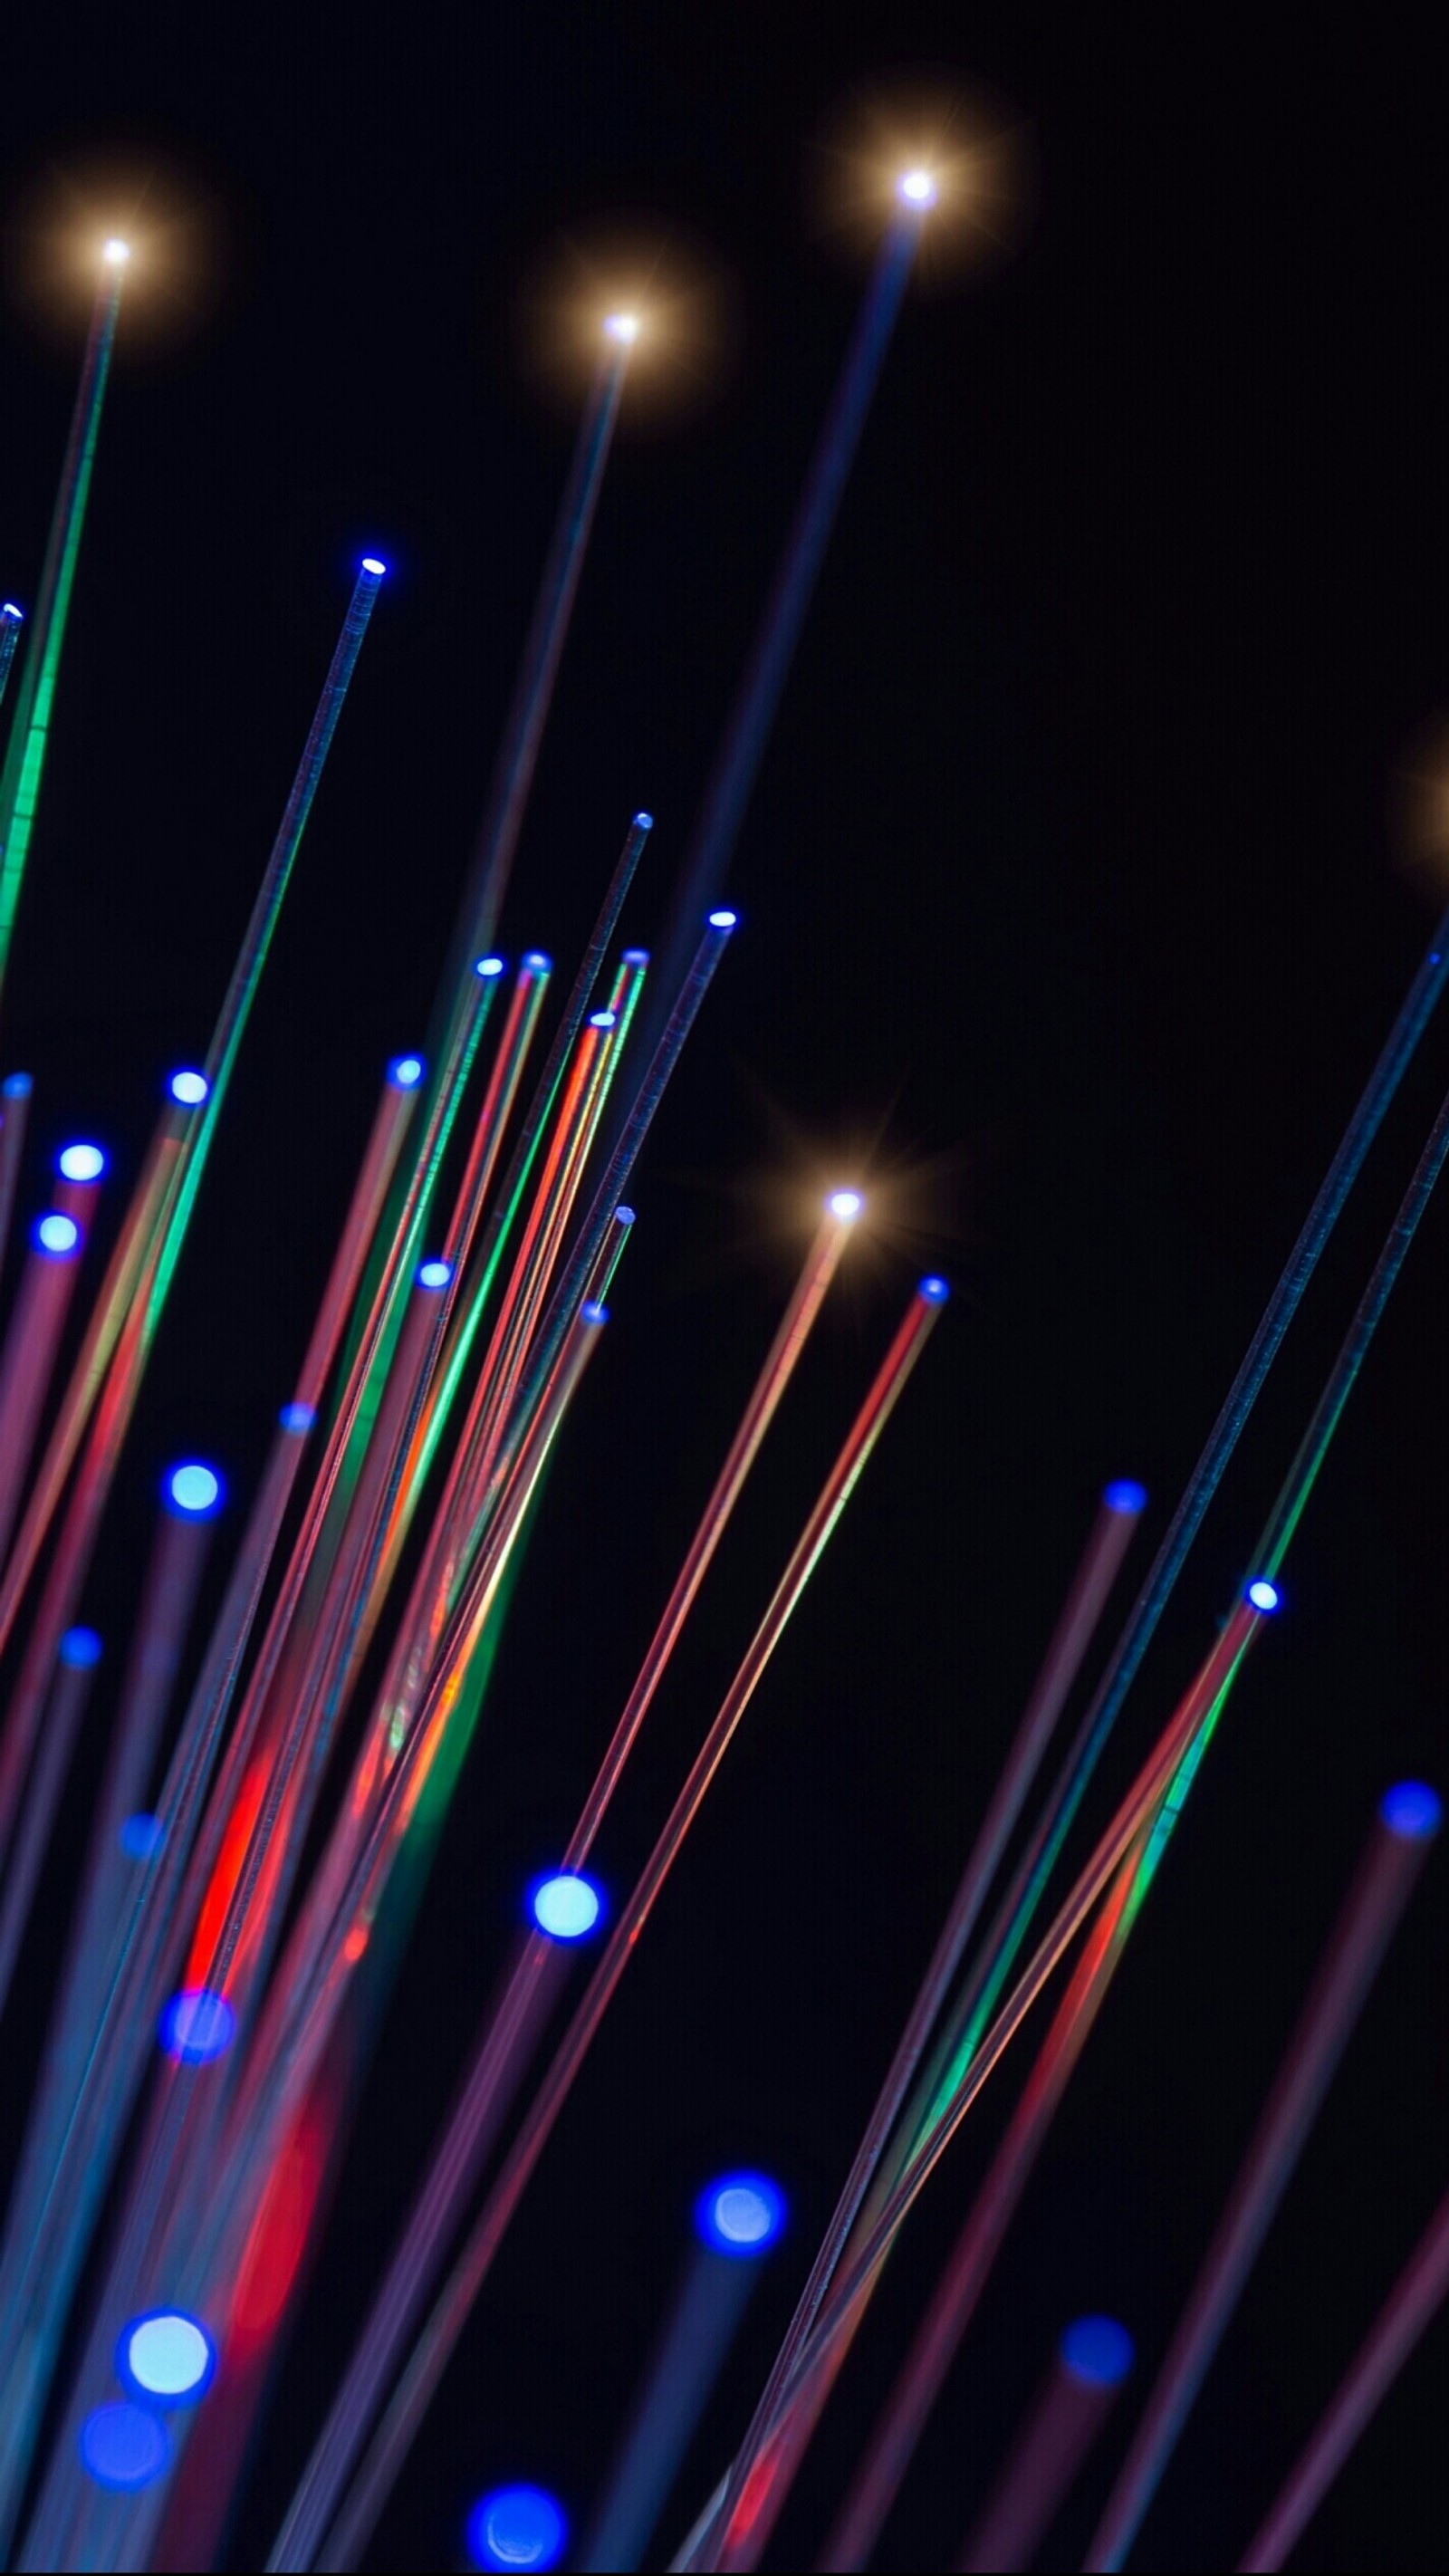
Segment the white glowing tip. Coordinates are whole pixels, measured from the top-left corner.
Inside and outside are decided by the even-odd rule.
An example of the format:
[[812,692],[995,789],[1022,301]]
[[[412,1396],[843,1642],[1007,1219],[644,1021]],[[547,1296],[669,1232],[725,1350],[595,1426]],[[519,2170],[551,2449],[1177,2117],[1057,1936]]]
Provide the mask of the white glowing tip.
[[112,239],[105,244],[103,255],[106,262],[114,266],[122,265],[128,261],[131,254],[129,245],[118,239]]
[[921,169],[914,169],[903,174],[898,184],[899,193],[909,204],[926,208],[935,202],[937,194],[936,183],[929,173]]
[[129,2331],[124,2352],[129,2375],[145,2394],[162,2399],[181,2399],[200,2392],[210,2374],[213,2357],[211,2342],[198,2322],[179,2312],[161,2312],[143,2319]]
[[829,1212],[840,1221],[851,1221],[860,1213],[863,1206],[863,1198],[859,1193],[849,1190],[841,1190],[834,1193],[827,1202]]
[[638,338],[640,326],[638,316],[627,313],[616,313],[607,318],[604,327],[607,334],[620,343],[631,344]]
[[385,574],[387,568],[381,559],[369,556],[362,559],[361,570],[370,575],[379,577]]

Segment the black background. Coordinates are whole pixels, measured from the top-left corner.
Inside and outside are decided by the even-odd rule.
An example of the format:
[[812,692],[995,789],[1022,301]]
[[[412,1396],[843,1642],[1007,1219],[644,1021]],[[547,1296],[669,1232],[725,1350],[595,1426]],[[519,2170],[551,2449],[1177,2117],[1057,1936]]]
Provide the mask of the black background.
[[[38,832],[4,1002],[6,1063],[35,1074],[28,1212],[44,1153],[79,1129],[112,1145],[117,1203],[167,1068],[203,1050],[359,552],[393,568],[292,886],[85,1610],[118,1645],[149,1534],[155,1476],[178,1450],[214,1454],[247,1492],[290,1381],[387,1054],[421,1040],[569,446],[524,359],[520,297],[534,266],[616,215],[685,236],[717,264],[734,322],[708,395],[671,424],[626,405],[504,927],[569,965],[627,816],[659,818],[626,929],[647,940],[680,856],[859,293],[861,271],[813,211],[820,139],[878,74],[984,86],[1023,122],[1037,168],[1023,239],[987,273],[911,294],[901,320],[734,869],[741,925],[640,1169],[607,1347],[585,1389],[363,2103],[331,2232],[234,2536],[239,2563],[267,2544],[509,1938],[518,1889],[557,1850],[624,1694],[829,1182],[863,1172],[881,1216],[853,1251],[599,1854],[621,1888],[646,1849],[913,1279],[939,1265],[956,1295],[716,1786],[379,2532],[373,2563],[447,2564],[484,2483],[529,2475],[585,2512],[645,2363],[696,2189],[728,2161],[776,2171],[793,2217],[662,2536],[671,2547],[737,2438],[850,2155],[1104,1483],[1141,1475],[1152,1491],[1137,1571],[1161,1531],[1412,970],[1433,917],[1397,858],[1391,793],[1445,683],[1442,116],[1427,50],[1165,21],[1145,46],[1109,13],[412,9],[391,20],[150,10],[80,41],[11,35],[0,580],[32,597],[67,416],[84,307],[38,298],[51,219],[111,158],[192,208],[205,293],[166,330],[145,323],[138,261],[108,403]],[[1164,2344],[1368,1825],[1375,1795],[1414,1770],[1443,1782],[1445,1209],[1427,1221],[1286,1570],[1288,1613],[1264,1641],[1208,1766],[890,2528],[879,2563],[948,2564],[1061,2323],[1087,2305],[1120,2312],[1140,2340],[1137,2398]],[[1442,1858],[1432,1861],[1142,2541],[1155,2564],[1230,2564],[1427,2218],[1444,2176]],[[1269,1503],[1449,1073],[1449,1031],[1436,1027],[1395,1108],[1133,1693],[1091,1813],[1125,1778],[1192,1669]],[[1313,2525],[1308,2566],[1442,2564],[1441,2320]],[[917,2215],[778,2537],[777,2564],[818,2536],[971,2191],[1021,2070],[985,2100]],[[19,2117],[95,1748],[68,1811],[12,2018],[9,2128]],[[1077,2565],[1129,2404],[1047,2561]]]

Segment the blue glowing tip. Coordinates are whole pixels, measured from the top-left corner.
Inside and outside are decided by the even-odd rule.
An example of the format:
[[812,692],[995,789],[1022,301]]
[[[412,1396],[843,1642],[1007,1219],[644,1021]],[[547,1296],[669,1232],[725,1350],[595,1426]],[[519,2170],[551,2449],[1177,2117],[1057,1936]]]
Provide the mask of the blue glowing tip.
[[61,1663],[73,1669],[91,1669],[98,1663],[103,1653],[102,1639],[93,1629],[77,1625],[66,1631],[60,1642],[58,1656]]
[[33,1229],[32,1240],[37,1249],[53,1257],[65,1257],[75,1252],[80,1240],[80,1228],[70,1216],[58,1213],[50,1213],[37,1220]]
[[635,814],[633,821],[635,828],[647,831],[653,829],[654,817],[642,809]]
[[392,1059],[387,1068],[387,1077],[392,1086],[407,1090],[413,1088],[421,1081],[425,1068],[423,1059],[415,1054],[406,1054]]
[[28,1073],[18,1072],[6,1077],[0,1088],[0,1096],[13,1099],[30,1097],[33,1087],[32,1077]]
[[171,1471],[165,1482],[164,1495],[171,1508],[186,1518],[199,1519],[213,1516],[220,1510],[224,1497],[223,1483],[216,1471],[203,1463],[194,1461],[181,1464]]
[[720,930],[731,929],[737,924],[738,916],[734,911],[727,909],[720,909],[711,912],[707,918],[708,926]]
[[163,1820],[153,1813],[138,1811],[123,1820],[118,1833],[119,1848],[128,1859],[143,1861],[153,1858],[164,1845],[166,1829]]
[[553,961],[545,952],[534,950],[526,953],[522,960],[523,967],[533,973],[542,974],[551,973]]
[[1077,2380],[1093,2387],[1108,2388],[1117,2386],[1128,2375],[1134,2361],[1134,2340],[1121,2323],[1102,2314],[1079,2318],[1065,2329],[1058,2344],[1062,2365]]
[[1413,1841],[1429,1840],[1438,1831],[1442,1813],[1441,1800],[1433,1788],[1426,1783],[1409,1780],[1396,1783],[1387,1790],[1380,1803],[1380,1817],[1387,1829],[1401,1839]]
[[1254,1608],[1263,1613],[1275,1612],[1280,1605],[1280,1595],[1276,1586],[1265,1577],[1253,1581],[1247,1586],[1245,1597]]
[[217,2366],[213,2340],[199,2320],[178,2309],[161,2308],[135,2318],[123,2329],[116,2350],[117,2376],[140,2400],[174,2406],[195,2403],[205,2392]]
[[939,1275],[932,1274],[919,1281],[917,1294],[926,1302],[932,1304],[942,1304],[948,1300],[950,1293],[949,1284]]
[[6,601],[0,607],[0,614],[15,620],[23,622],[23,612],[14,602]]
[[581,1319],[591,1326],[600,1326],[608,1322],[608,1310],[598,1301],[584,1303],[580,1310]]
[[647,967],[651,953],[641,948],[632,948],[622,952],[621,962],[628,966]]
[[302,1402],[291,1402],[282,1408],[278,1417],[280,1427],[289,1434],[302,1435],[310,1431],[316,1420],[316,1409]]
[[545,2491],[527,2484],[497,2489],[483,2497],[468,2516],[467,2545],[473,2566],[483,2570],[542,2570],[554,2567],[562,2554],[567,2527],[562,2509]]
[[417,1284],[427,1290],[439,1290],[448,1284],[453,1274],[453,1266],[443,1258],[425,1260],[419,1267],[416,1274]]
[[592,1883],[580,1875],[565,1873],[546,1877],[531,1892],[531,1910],[538,1928],[554,1940],[568,1942],[581,1939],[593,1930],[600,1916],[600,1897]]
[[1132,1479],[1114,1481],[1104,1491],[1102,1500],[1105,1507],[1116,1514],[1138,1515],[1145,1509],[1148,1498],[1145,1487]]
[[81,2426],[78,2444],[81,2462],[93,2481],[104,2488],[122,2492],[135,2492],[152,2482],[167,2466],[171,2446],[164,2426],[155,2414],[138,2405],[124,2401],[95,2408]]
[[205,1076],[198,1070],[187,1068],[178,1071],[171,1077],[169,1087],[172,1096],[181,1106],[192,1107],[202,1104],[208,1098],[210,1086]]
[[75,1182],[89,1182],[99,1179],[106,1167],[106,1156],[102,1148],[92,1143],[78,1142],[64,1148],[58,1158],[58,1169],[62,1177]]
[[631,1225],[636,1221],[635,1212],[631,1207],[622,1204],[617,1206],[614,1212],[616,1222],[626,1226]]
[[753,2257],[765,2251],[779,2237],[785,2221],[785,2199],[775,2184],[756,2172],[742,2172],[722,2177],[709,2185],[696,2203],[695,2224],[701,2239],[714,2250],[737,2259]]
[[362,558],[361,568],[363,572],[379,578],[385,574],[387,567],[381,559],[373,556]]
[[203,2064],[223,2054],[234,2038],[236,2025],[234,2010],[223,1995],[204,1988],[182,1990],[167,2001],[157,2029],[162,2048],[178,2063]]
[[505,970],[505,960],[497,955],[490,955],[476,961],[474,971],[481,979],[490,980],[502,974]]

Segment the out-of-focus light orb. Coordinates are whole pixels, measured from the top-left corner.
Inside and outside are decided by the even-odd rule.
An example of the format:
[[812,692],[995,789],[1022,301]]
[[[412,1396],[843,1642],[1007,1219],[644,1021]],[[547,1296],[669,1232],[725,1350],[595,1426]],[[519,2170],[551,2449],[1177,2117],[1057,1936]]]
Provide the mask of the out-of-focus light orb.
[[839,1221],[846,1223],[853,1221],[860,1213],[864,1204],[863,1196],[854,1190],[842,1189],[835,1192],[827,1199],[828,1212]]
[[31,1094],[33,1087],[33,1079],[28,1074],[21,1072],[6,1077],[0,1087],[0,1096],[13,1099],[28,1098]]
[[1246,1597],[1251,1606],[1263,1613],[1270,1613],[1279,1609],[1281,1596],[1276,1586],[1267,1578],[1259,1578],[1250,1583],[1247,1588]]
[[1440,1797],[1429,1784],[1412,1779],[1394,1784],[1385,1792],[1380,1804],[1380,1816],[1387,1829],[1403,1840],[1422,1841],[1431,1839],[1438,1830],[1443,1815]]
[[388,1079],[394,1086],[405,1090],[413,1088],[420,1082],[425,1069],[423,1059],[414,1053],[393,1058],[388,1067]]
[[235,2014],[225,1996],[204,1988],[184,1989],[169,2000],[160,2017],[159,2036],[164,2051],[179,2063],[205,2064],[223,2054],[235,2036]]
[[601,1911],[599,1893],[586,1878],[574,1873],[560,1873],[544,1879],[533,1891],[530,1903],[537,1927],[554,1940],[573,1941],[586,1937],[596,1926]]
[[616,312],[607,317],[604,324],[605,333],[618,343],[631,346],[638,339],[641,323],[637,314],[625,312]]
[[942,1277],[931,1273],[919,1282],[917,1294],[928,1304],[942,1304],[948,1300],[950,1293],[949,1283]]
[[1073,2378],[1091,2387],[1106,2388],[1118,2386],[1132,2368],[1134,2356],[1133,2337],[1117,2320],[1104,2315],[1092,2315],[1077,2319],[1063,2331],[1059,2345],[1060,2362]]
[[102,255],[106,263],[114,267],[124,266],[131,257],[130,245],[116,237],[106,241]]
[[616,1026],[616,1014],[607,1008],[591,1013],[589,1021],[590,1026],[606,1030]]
[[179,1104],[189,1107],[199,1105],[208,1098],[210,1086],[206,1078],[199,1070],[181,1069],[172,1076],[169,1087],[172,1096]]
[[748,2258],[762,2253],[777,2239],[784,2225],[785,2207],[782,2193],[768,2178],[752,2171],[724,2176],[708,2186],[696,2205],[696,2228],[703,2241],[714,2250],[735,2258]]
[[473,2566],[485,2570],[542,2570],[554,2567],[562,2554],[568,2526],[558,2503],[542,2489],[522,2484],[494,2490],[478,2501],[468,2518],[467,2545]]
[[738,916],[733,910],[721,909],[711,912],[707,917],[709,927],[722,930],[732,928],[737,925]]
[[937,183],[927,170],[915,168],[903,173],[897,183],[899,196],[913,207],[927,209],[936,202],[938,194]]
[[37,1222],[34,1232],[34,1240],[40,1249],[53,1256],[64,1256],[74,1251],[78,1244],[80,1232],[78,1225],[70,1216],[51,1212]]
[[161,1849],[165,1840],[165,1825],[160,1817],[152,1813],[139,1811],[125,1818],[119,1829],[118,1844],[125,1857],[137,1861],[149,1860]]
[[310,1431],[316,1420],[316,1409],[304,1402],[294,1401],[283,1407],[279,1415],[279,1425],[286,1432],[296,1435],[303,1435]]
[[194,1519],[207,1517],[217,1512],[223,1497],[222,1481],[215,1470],[201,1462],[191,1461],[177,1466],[166,1479],[166,1494],[171,1506],[185,1517]]
[[452,1265],[443,1258],[428,1259],[420,1265],[416,1275],[419,1286],[429,1290],[437,1290],[446,1286],[452,1278]]
[[1106,1508],[1115,1513],[1125,1515],[1139,1515],[1145,1508],[1148,1498],[1145,1487],[1135,1480],[1119,1478],[1105,1489],[1102,1499]]
[[553,960],[545,953],[538,950],[527,952],[522,961],[523,966],[532,973],[539,974],[551,973]]
[[95,2408],[86,2418],[80,2430],[78,2445],[82,2465],[99,2486],[121,2492],[135,2492],[152,2482],[168,2464],[171,2446],[165,2427],[154,2413],[134,2403],[122,2402]]
[[601,1304],[596,1301],[583,1304],[580,1309],[580,1319],[592,1326],[604,1325],[608,1320],[608,1310]]
[[374,556],[369,556],[362,559],[361,570],[371,576],[380,577],[386,573],[387,567],[382,560]]
[[204,2394],[214,2372],[216,2356],[213,2341],[199,2321],[178,2309],[158,2309],[132,2321],[123,2331],[117,2349],[117,2373],[139,2397],[172,2405],[194,2403]]
[[74,1669],[92,1669],[100,1661],[103,1651],[103,1643],[97,1632],[86,1626],[75,1626],[66,1631],[58,1649],[59,1660],[68,1667]]
[[484,980],[490,980],[502,974],[505,970],[505,962],[503,958],[495,955],[490,955],[477,961],[475,965],[475,973]]
[[64,1148],[58,1158],[58,1170],[64,1178],[78,1182],[88,1182],[98,1179],[106,1169],[106,1157],[102,1148],[90,1142],[77,1142]]

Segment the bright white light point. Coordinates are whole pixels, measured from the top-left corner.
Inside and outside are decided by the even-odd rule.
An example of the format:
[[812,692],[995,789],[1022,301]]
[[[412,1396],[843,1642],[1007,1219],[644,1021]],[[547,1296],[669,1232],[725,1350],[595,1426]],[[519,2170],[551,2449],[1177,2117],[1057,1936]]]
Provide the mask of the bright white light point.
[[119,266],[125,264],[131,256],[130,248],[128,244],[118,239],[110,239],[104,246],[103,256],[108,265]]
[[775,2215],[761,2193],[745,2185],[732,2185],[720,2191],[714,2203],[714,2218],[720,2233],[736,2244],[753,2245],[762,2242],[772,2231]]
[[209,2373],[212,2347],[200,2326],[179,2312],[149,2317],[132,2330],[127,2340],[126,2359],[131,2378],[145,2393],[162,2398],[179,2398],[196,2389]]
[[380,559],[373,557],[364,557],[362,561],[361,569],[370,575],[381,576],[386,573],[386,566]]
[[829,1212],[840,1221],[847,1222],[853,1220],[861,1211],[864,1202],[861,1194],[851,1190],[841,1190],[832,1194],[827,1203]]
[[204,1075],[198,1071],[186,1069],[177,1072],[171,1079],[170,1088],[172,1095],[178,1103],[187,1107],[198,1105],[207,1099],[210,1087]]
[[600,1908],[597,1893],[587,1880],[575,1874],[564,1873],[548,1879],[535,1891],[532,1902],[535,1919],[540,1929],[555,1939],[571,1940],[583,1937],[597,1922]]
[[935,202],[937,194],[936,182],[926,170],[914,169],[903,174],[898,184],[899,195],[914,206],[927,207]]
[[99,1147],[86,1143],[78,1143],[64,1148],[58,1159],[58,1169],[65,1179],[80,1182],[88,1182],[97,1179],[105,1169],[105,1155]]
[[607,318],[604,326],[606,333],[617,341],[626,344],[632,344],[638,337],[640,326],[638,316],[627,313],[616,313]]

